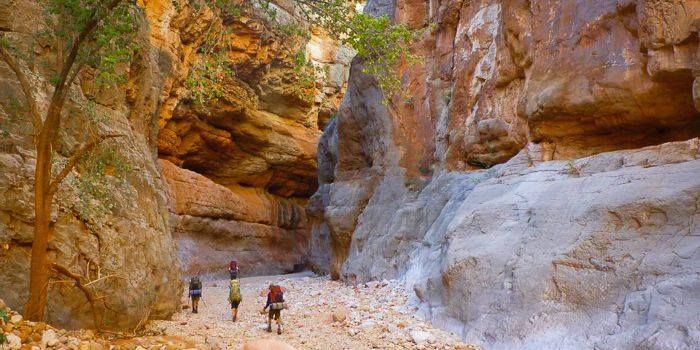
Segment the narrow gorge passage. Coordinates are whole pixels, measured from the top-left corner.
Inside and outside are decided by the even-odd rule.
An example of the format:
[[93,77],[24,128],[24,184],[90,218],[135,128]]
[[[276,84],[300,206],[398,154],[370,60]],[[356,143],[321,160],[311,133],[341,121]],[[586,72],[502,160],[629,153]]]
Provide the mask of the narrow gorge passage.
[[[0,350],[128,350],[241,349],[245,342],[270,339],[285,343],[250,349],[303,349],[666,350],[700,350],[700,39],[700,0],[0,0]],[[285,330],[280,336],[264,331],[263,291],[270,280],[286,287],[289,310],[284,310]],[[237,323],[228,320],[227,268],[233,259],[240,265],[244,298]],[[187,310],[187,283],[196,274],[204,279],[204,300],[197,315]]]

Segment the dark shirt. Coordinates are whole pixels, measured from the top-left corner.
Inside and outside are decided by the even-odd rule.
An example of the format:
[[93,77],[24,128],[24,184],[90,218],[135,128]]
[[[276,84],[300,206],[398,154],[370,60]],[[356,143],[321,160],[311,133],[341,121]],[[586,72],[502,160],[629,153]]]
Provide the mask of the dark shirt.
[[272,297],[271,293],[268,293],[267,296],[267,301],[265,306],[264,309],[267,309],[272,303]]

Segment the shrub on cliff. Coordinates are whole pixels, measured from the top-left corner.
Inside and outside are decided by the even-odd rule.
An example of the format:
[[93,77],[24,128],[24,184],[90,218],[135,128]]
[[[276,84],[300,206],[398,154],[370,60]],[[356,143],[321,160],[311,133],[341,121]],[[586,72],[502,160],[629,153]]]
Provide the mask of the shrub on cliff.
[[[357,1],[349,0],[293,0],[297,17],[281,21],[278,17],[276,3],[270,0],[251,0],[247,1],[225,0],[188,0],[188,4],[199,10],[205,5],[214,10],[224,20],[257,10],[263,14],[278,34],[293,39],[303,39],[309,36],[307,25],[320,27],[334,39],[354,49],[364,65],[363,72],[373,76],[384,93],[385,103],[395,94],[402,94],[401,81],[395,69],[401,61],[416,62],[419,58],[406,50],[415,35],[407,26],[395,23],[387,16],[374,17],[358,10]],[[191,89],[195,102],[202,104],[221,96],[225,76],[235,74],[219,50],[225,44],[222,40],[223,36],[211,30],[199,51],[208,56],[193,68],[187,81],[187,86]],[[297,75],[302,98],[312,99],[315,81],[323,74],[306,60],[303,51],[298,51],[294,56],[292,62]]]

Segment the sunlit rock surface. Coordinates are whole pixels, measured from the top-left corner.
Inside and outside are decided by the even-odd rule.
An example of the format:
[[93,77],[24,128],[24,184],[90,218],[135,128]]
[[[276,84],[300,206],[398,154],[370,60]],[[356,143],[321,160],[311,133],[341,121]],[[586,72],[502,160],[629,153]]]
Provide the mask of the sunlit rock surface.
[[319,143],[319,188],[309,207],[315,218],[312,247],[328,247],[329,257],[312,251],[311,256],[326,262],[332,277],[354,282],[399,277],[415,292],[414,299],[424,317],[488,349],[690,349],[700,346],[699,317],[695,311],[700,305],[700,236],[699,117],[694,67],[697,57],[697,21],[700,11],[694,1],[460,1],[371,0],[366,8],[389,15],[415,29],[426,28],[422,38],[411,49],[426,63],[400,69],[409,97],[395,97],[390,109],[384,106],[373,79],[362,74],[360,61],[354,63],[347,91],[336,119]]
[[[306,266],[310,230],[305,209],[307,200],[317,189],[316,147],[323,129],[335,113],[345,88],[353,52],[345,46],[340,46],[316,28],[309,28],[310,39],[288,37],[274,31],[271,23],[255,11],[219,23],[205,11],[196,11],[186,6],[161,26],[161,35],[174,50],[165,57],[177,73],[170,88],[162,94],[163,106],[158,122],[158,155],[170,189],[172,204],[172,222],[183,268],[187,276],[198,272],[225,274],[229,260],[238,260],[242,275],[289,272]],[[227,61],[234,73],[226,80],[220,97],[201,105],[196,102],[186,83],[188,72],[197,61],[205,58],[194,50],[206,38],[207,23],[224,27]],[[294,65],[298,55],[304,56],[319,72],[309,86]],[[279,18],[289,18],[292,8],[277,8]]]

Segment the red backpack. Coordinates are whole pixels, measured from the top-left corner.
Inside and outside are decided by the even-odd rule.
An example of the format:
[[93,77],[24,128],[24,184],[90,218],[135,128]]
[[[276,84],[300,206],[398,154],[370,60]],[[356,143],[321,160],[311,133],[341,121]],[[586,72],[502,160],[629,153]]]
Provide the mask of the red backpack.
[[237,261],[231,261],[230,264],[229,270],[238,270],[238,266]]
[[280,286],[276,285],[271,288],[270,292],[270,296],[271,302],[276,303],[280,303],[284,302],[284,298],[282,289]]

